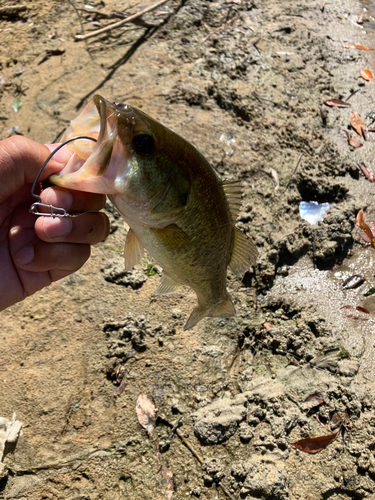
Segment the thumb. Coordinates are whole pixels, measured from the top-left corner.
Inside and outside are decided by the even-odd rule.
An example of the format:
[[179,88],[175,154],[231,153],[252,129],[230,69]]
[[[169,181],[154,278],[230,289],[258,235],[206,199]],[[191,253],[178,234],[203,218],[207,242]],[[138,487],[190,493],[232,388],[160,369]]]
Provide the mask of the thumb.
[[[35,142],[22,136],[13,136],[0,142],[0,202],[13,194],[25,184],[32,184],[37,174],[50,153],[50,150],[44,145]],[[47,165],[40,176],[40,180],[46,179],[49,175],[59,172],[64,166],[52,158]]]

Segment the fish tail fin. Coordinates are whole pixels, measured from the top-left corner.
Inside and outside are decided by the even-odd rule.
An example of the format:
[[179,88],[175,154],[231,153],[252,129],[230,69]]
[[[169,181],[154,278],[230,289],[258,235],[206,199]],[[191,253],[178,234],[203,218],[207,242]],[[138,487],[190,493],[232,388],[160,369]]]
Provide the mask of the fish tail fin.
[[206,317],[222,317],[222,318],[234,316],[236,314],[235,309],[229,294],[227,294],[225,298],[220,302],[212,306],[201,306],[198,302],[198,304],[191,314],[189,318],[184,327],[185,331],[193,327],[201,320]]

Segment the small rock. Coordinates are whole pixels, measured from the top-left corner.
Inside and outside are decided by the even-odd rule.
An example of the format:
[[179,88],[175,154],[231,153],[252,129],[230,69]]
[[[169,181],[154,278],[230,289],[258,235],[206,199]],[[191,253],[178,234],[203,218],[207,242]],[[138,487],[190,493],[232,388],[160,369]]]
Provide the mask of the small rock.
[[176,319],[180,319],[182,315],[182,313],[180,309],[173,308],[171,312],[172,318]]

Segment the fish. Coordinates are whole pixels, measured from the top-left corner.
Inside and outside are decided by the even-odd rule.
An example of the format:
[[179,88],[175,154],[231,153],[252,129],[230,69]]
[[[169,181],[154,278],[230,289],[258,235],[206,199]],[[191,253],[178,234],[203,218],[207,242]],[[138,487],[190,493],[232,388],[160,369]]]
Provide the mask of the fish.
[[242,191],[240,181],[221,181],[215,170],[204,156],[189,142],[140,110],[130,105],[111,102],[96,94],[78,116],[73,120],[62,138],[62,142],[81,135],[97,140],[79,139],[68,144],[72,154],[68,162],[59,173],[50,176],[49,181],[60,187],[87,192],[106,194],[120,213],[129,227],[125,244],[125,269],[130,270],[140,261],[146,251],[163,270],[156,294],[171,294],[185,284],[197,294],[197,304],[184,326],[184,330],[191,329],[205,317],[231,317],[236,314],[232,300],[227,290],[227,267],[240,277],[255,263],[258,252],[252,240],[234,226],[241,203]]

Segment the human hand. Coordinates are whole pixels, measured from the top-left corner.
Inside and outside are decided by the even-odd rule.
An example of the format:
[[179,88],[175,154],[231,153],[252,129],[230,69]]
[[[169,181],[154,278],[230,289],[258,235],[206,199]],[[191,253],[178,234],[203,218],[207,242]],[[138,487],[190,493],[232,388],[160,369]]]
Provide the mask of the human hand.
[[[19,135],[0,141],[0,311],[58,280],[78,270],[90,256],[90,246],[106,238],[109,232],[109,221],[105,214],[100,212],[88,213],[76,218],[66,218],[36,217],[28,211],[34,201],[30,193],[32,184],[40,168],[54,147],[41,145]],[[105,204],[105,196],[101,195],[67,190],[56,187],[50,187],[41,192],[42,203],[64,208],[70,213],[101,210]],[[67,148],[63,148],[49,162],[38,179],[42,181],[52,174],[60,171],[71,154]]]

